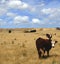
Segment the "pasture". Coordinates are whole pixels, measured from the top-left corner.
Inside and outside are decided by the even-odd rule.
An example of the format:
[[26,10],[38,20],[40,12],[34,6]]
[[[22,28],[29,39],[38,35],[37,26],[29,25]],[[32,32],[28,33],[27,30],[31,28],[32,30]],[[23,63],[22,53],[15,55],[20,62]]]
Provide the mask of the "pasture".
[[[26,30],[30,30],[33,29],[33,28],[28,29],[27,28],[25,29],[21,28],[23,29],[10,29],[11,31],[11,33],[9,33],[9,29],[3,29],[1,30],[0,28],[0,64],[60,64],[60,30],[58,30],[54,28],[42,28],[44,29],[40,28],[35,28],[34,29],[36,29],[36,32],[31,32],[25,33]],[[36,42],[35,42],[37,38],[42,37],[43,38],[47,38],[45,34],[47,33],[51,33],[52,35],[52,40],[57,40],[58,42],[55,46],[55,48],[52,48],[50,51],[50,57],[46,58],[42,58],[40,59],[39,60],[37,51],[36,46]]]

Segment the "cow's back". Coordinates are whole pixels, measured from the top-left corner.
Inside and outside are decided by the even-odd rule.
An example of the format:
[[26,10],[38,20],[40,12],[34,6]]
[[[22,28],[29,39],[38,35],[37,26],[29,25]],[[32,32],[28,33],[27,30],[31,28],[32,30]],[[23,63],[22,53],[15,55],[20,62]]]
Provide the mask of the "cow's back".
[[51,43],[48,39],[38,38],[36,41],[36,46],[39,51],[40,48],[44,49],[42,48],[45,48],[45,50],[50,50],[51,48]]
[[43,48],[44,46],[44,40],[42,38],[38,38],[36,41],[36,45],[37,49]]

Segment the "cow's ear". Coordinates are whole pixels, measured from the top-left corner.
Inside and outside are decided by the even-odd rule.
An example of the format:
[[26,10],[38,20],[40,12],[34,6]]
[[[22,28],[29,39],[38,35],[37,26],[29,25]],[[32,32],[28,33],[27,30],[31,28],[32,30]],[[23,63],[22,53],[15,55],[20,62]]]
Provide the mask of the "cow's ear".
[[50,34],[46,34],[46,35],[50,40],[52,37],[52,35]]
[[51,34],[46,34],[46,35],[49,39],[53,37],[52,36]]
[[52,38],[52,35],[50,33],[50,38]]
[[47,35],[45,36],[49,38],[51,36],[49,34],[45,34]]
[[55,41],[56,44],[58,41]]

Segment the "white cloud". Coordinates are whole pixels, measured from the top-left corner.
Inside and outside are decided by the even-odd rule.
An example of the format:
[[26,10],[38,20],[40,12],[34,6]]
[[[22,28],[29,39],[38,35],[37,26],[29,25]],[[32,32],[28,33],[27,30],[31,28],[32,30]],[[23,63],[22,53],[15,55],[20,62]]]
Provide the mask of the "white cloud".
[[[54,9],[54,11],[52,14],[51,13],[49,17],[55,19],[53,18],[58,19],[60,19],[60,9],[58,8]],[[53,9],[52,8],[52,10],[53,10]]]
[[28,23],[29,19],[29,17],[27,16],[17,16],[14,18],[14,22],[15,24],[24,23]]
[[25,2],[23,2],[20,0],[12,0],[14,1],[10,0],[6,3],[9,3],[7,4],[8,8],[10,8],[22,10],[29,10],[29,12],[34,12],[35,10],[35,6],[33,6]]
[[[40,24],[49,24],[49,21],[50,21],[50,24],[54,23],[53,24],[56,23],[56,21],[60,21],[60,10],[59,7],[58,8],[56,7],[55,8],[51,6],[49,7],[49,5],[46,6],[44,2],[41,2],[41,3],[39,2],[39,4],[36,4],[37,2],[35,2],[35,4],[33,4],[34,1],[32,0],[31,1],[28,1],[32,3],[32,5],[25,1],[25,2],[23,0],[0,0],[0,2],[1,4],[0,4],[0,16],[3,16],[5,18],[2,20],[0,19],[0,24],[3,24],[3,20],[9,23],[11,21],[13,23],[14,22],[14,23],[18,23],[19,24],[19,23],[30,23],[30,24],[33,23],[33,24],[37,24],[38,25],[38,24],[40,25]],[[29,17],[28,16],[25,16],[25,14],[30,16]],[[33,19],[31,19],[32,17],[35,17]],[[41,18],[41,20],[37,18]],[[19,12],[16,12],[16,11],[19,11]],[[21,15],[24,15],[24,16],[21,16]],[[33,1],[33,2],[31,2],[31,1]],[[7,15],[7,17],[5,17]],[[30,19],[29,17],[31,17]],[[32,21],[30,22],[30,20]],[[13,11],[14,11],[14,14]],[[19,15],[20,14],[20,16]],[[11,19],[11,18],[13,18]],[[21,11],[22,10],[22,11]],[[15,12],[16,12],[16,13]],[[8,18],[7,18],[8,17]],[[7,19],[6,18],[7,18]],[[53,22],[54,21],[54,22]]]
[[5,7],[0,7],[0,16],[6,14],[7,10],[8,9],[3,8]]
[[44,8],[40,11],[45,14],[49,14],[54,13],[55,10],[51,8]]
[[44,17],[44,15],[47,15],[47,19],[46,17],[44,21],[50,21],[51,24],[53,24],[60,21],[60,8],[45,8],[41,10]]
[[51,14],[49,15],[54,14],[57,12],[60,12],[60,8],[44,8],[40,11],[44,14]]
[[3,21],[3,19],[0,19],[0,26],[5,25],[6,25],[6,21]]
[[33,18],[32,21],[32,23],[36,24],[40,24],[40,20],[36,18]]
[[16,6],[21,6],[22,5],[21,1],[9,1],[8,5],[13,8],[18,7]]
[[29,7],[29,5],[23,2],[22,8],[25,9]]
[[14,9],[18,10],[16,9],[23,10],[27,10],[28,11],[29,9],[29,12],[34,12],[35,10],[35,8],[27,3],[23,2],[20,0],[1,0],[0,9],[0,15],[6,14],[10,9]]
[[8,5],[10,8],[21,9],[26,9],[30,6],[28,4],[23,2],[19,0],[15,1],[16,0],[12,1],[9,1]]
[[8,12],[5,14],[9,17],[13,18],[18,15],[16,13]]

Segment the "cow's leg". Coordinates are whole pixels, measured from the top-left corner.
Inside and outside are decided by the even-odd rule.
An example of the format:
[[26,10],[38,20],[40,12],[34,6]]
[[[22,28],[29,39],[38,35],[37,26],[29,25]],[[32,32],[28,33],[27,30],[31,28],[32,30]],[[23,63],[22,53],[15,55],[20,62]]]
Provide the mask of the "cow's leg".
[[47,56],[49,56],[49,51],[47,51]]
[[45,55],[45,51],[44,49],[44,53]]
[[40,49],[41,53],[41,56],[45,57],[44,56],[44,50],[42,49]]
[[40,59],[41,57],[41,52],[42,51],[38,50],[38,55]]

